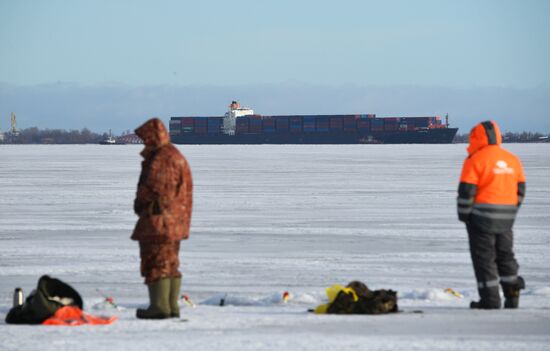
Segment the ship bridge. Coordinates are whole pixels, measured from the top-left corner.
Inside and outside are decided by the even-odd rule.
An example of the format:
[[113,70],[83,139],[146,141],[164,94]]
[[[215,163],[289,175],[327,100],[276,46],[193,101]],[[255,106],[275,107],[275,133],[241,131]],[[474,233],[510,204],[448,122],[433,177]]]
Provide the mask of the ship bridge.
[[229,111],[225,113],[223,121],[223,129],[225,134],[234,135],[236,128],[236,121],[237,117],[252,115],[255,113],[251,108],[241,107],[237,101],[233,101],[229,106]]

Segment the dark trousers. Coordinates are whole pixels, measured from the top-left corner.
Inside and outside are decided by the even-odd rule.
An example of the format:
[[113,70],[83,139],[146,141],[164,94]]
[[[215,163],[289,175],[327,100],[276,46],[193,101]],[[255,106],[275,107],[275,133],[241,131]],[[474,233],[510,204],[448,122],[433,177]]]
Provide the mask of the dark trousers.
[[481,298],[483,299],[484,295],[491,300],[500,302],[499,291],[498,287],[500,283],[516,283],[519,266],[515,258],[513,250],[513,234],[512,230],[498,234],[482,232],[472,225],[467,226],[469,238],[470,251],[477,283]]

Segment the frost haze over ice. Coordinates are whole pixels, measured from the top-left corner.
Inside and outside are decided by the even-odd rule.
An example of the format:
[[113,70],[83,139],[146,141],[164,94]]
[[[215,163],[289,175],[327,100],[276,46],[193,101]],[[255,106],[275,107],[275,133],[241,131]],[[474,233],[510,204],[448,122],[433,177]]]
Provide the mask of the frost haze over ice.
[[[140,167],[140,146],[58,145],[1,145],[0,150],[0,314],[2,322],[11,305],[13,288],[20,285],[28,295],[43,273],[62,279],[78,290],[84,299],[87,313],[119,316],[119,320],[110,326],[61,327],[0,325],[0,350],[143,350],[172,348],[202,350],[316,350],[354,348],[374,350],[550,350],[550,261],[548,257],[550,218],[550,144],[507,144],[506,148],[521,157],[527,177],[527,195],[515,225],[515,251],[528,287],[523,292],[518,310],[474,311],[468,309],[470,299],[478,299],[465,229],[457,219],[455,205],[459,173],[466,153],[464,145],[349,145],[179,146],[192,167],[195,185],[191,238],[182,244],[181,255],[183,278],[182,291],[197,305],[194,309],[182,303],[182,323],[176,320],[146,321],[134,318],[136,308],[147,304],[147,290],[139,274],[138,244],[129,240],[136,218],[132,208]],[[305,312],[325,301],[324,289],[334,283],[345,284],[351,280],[362,280],[372,289],[389,288],[398,291],[401,311],[424,310],[423,314],[407,313],[379,316],[350,316],[316,315]],[[112,297],[121,309],[109,308],[101,294]],[[443,291],[449,287],[465,296],[461,299]],[[281,299],[284,290],[291,294],[287,304]],[[222,297],[226,305],[218,306]]]

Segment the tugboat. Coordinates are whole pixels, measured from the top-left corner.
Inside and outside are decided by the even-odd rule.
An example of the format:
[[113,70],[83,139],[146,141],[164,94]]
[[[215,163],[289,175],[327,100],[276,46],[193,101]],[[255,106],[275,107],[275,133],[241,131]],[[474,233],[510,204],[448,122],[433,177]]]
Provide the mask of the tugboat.
[[109,135],[107,139],[105,139],[98,144],[105,145],[122,145],[126,143],[121,142],[117,142],[117,140],[112,136],[111,129],[109,129]]

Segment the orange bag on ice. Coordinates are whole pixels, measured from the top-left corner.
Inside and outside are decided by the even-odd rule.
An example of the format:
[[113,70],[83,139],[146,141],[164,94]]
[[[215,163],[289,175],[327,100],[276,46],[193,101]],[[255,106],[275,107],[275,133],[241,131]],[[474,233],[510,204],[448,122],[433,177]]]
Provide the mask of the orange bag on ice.
[[73,306],[66,306],[57,310],[53,316],[45,320],[42,324],[45,325],[68,326],[89,325],[102,325],[111,324],[118,319],[116,316],[107,317],[101,316],[94,316],[84,312],[80,308]]

